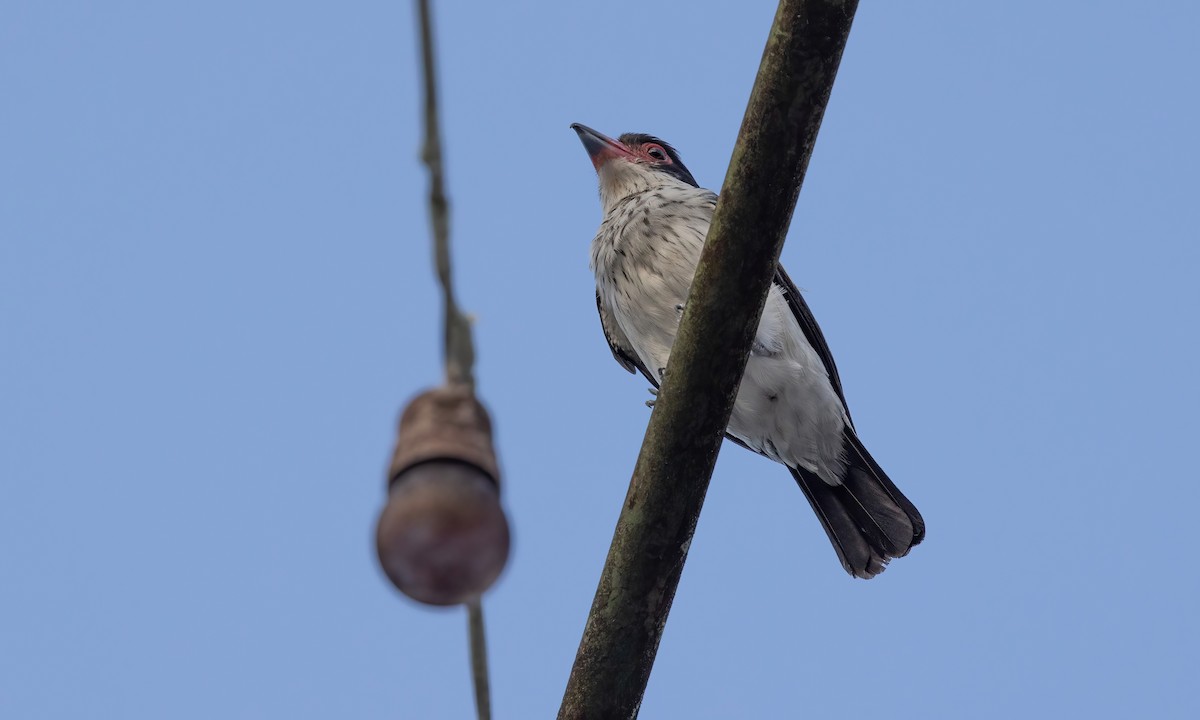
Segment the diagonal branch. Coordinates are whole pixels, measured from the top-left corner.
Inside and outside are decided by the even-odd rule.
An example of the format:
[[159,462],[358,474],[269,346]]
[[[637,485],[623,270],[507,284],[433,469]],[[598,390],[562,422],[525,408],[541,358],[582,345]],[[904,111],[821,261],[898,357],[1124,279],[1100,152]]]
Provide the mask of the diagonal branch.
[[780,0],[768,41],[671,355],[670,366],[654,408],[559,713],[562,719],[636,717],[683,567],[741,377],[857,7],[857,0]]

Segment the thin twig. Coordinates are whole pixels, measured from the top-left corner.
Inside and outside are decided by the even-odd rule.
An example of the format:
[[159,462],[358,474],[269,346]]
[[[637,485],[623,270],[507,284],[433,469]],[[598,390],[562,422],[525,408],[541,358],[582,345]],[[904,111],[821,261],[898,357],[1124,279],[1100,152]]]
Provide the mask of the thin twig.
[[459,309],[454,294],[449,243],[449,204],[444,187],[444,174],[440,136],[432,25],[428,0],[417,0],[418,5],[423,67],[425,136],[421,156],[429,172],[429,207],[434,240],[434,251],[436,271],[442,288],[444,312],[444,358],[448,382],[474,386],[473,370],[474,352],[469,321]]
[[[429,0],[417,0],[421,40],[423,72],[425,133],[421,156],[429,172],[429,208],[433,234],[435,268],[442,288],[444,320],[444,360],[447,383],[462,384],[474,390],[474,353],[470,323],[459,309],[454,293],[449,242],[449,204],[445,191],[440,134],[432,24]],[[472,674],[478,720],[491,720],[490,695],[486,653],[485,630],[481,600],[477,598],[467,603]]]
[[479,720],[490,720],[491,716],[489,679],[483,611],[480,599],[477,598],[467,603],[472,672],[475,690],[476,709]]
[[781,0],[768,41],[671,355],[669,366],[654,408],[559,713],[559,719],[636,717],[682,570],[738,387],[853,19],[858,0]]

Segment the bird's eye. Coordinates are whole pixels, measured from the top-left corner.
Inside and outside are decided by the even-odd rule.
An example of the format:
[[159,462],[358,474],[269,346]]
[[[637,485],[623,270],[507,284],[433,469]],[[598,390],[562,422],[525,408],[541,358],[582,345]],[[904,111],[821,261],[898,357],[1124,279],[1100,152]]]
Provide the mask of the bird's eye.
[[646,152],[649,157],[657,161],[666,161],[667,156],[663,148],[657,145],[647,145]]

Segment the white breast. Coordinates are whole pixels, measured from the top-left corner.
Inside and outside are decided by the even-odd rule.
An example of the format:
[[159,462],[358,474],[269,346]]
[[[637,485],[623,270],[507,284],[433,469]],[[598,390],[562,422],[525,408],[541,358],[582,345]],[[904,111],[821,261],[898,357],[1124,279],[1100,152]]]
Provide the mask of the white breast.
[[601,300],[609,310],[643,363],[659,381],[659,369],[665,367],[703,243],[715,199],[711,193],[684,185],[648,190],[628,196],[612,207],[592,244],[592,263]]
[[[681,184],[649,188],[606,204],[606,216],[592,245],[592,263],[600,298],[642,362],[658,380],[667,360],[715,204],[715,194]],[[752,448],[777,461],[809,470],[835,485],[842,470],[842,432],[848,419],[821,360],[804,336],[779,286],[772,286],[728,427],[729,432]]]

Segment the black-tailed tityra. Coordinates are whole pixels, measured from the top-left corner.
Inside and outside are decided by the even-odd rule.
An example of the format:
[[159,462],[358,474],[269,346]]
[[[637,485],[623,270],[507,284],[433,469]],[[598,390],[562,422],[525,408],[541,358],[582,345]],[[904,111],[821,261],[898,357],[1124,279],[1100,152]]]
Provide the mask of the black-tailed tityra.
[[[859,441],[847,410],[839,377],[828,347],[803,297],[780,266],[769,293],[726,432],[735,442],[787,466],[817,514],[847,572],[858,578],[871,578],[883,570],[890,559],[903,556],[924,538],[924,523],[917,509],[895,486]],[[645,134],[623,134],[616,141],[583,125],[573,124],[598,173],[603,220],[591,246],[591,265],[596,277],[597,304],[602,327],[616,360],[630,372],[639,371],[656,387],[660,384],[717,200],[713,192],[700,188],[669,143]]]

